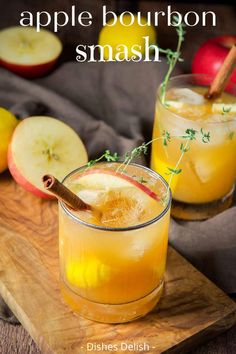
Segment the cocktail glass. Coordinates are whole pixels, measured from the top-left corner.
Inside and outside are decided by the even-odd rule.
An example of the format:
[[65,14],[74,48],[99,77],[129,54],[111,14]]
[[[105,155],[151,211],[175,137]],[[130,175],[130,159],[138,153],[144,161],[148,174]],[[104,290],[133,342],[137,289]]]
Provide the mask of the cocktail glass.
[[[161,86],[157,95],[156,112],[153,133],[153,138],[164,137],[154,141],[152,145],[151,168],[161,174],[171,185],[173,196],[172,215],[177,218],[191,220],[206,219],[217,214],[230,206],[232,202],[236,173],[236,87],[233,83],[228,85],[227,92],[223,93],[220,98],[213,100],[204,100],[204,94],[214,78],[206,75],[183,75],[171,79],[167,87],[166,104],[161,101]],[[192,130],[196,131],[194,140],[186,142],[186,131]],[[169,141],[163,139],[167,133],[170,137]],[[187,150],[181,158],[182,151],[185,146]],[[175,175],[171,174],[172,169],[176,171]]]
[[[159,300],[163,289],[167,252],[171,197],[171,192],[165,180],[155,172],[143,166],[131,164],[121,173],[116,170],[123,165],[119,163],[99,163],[90,168],[82,167],[68,175],[62,182],[68,187],[82,197],[84,193],[95,201],[100,207],[100,215],[95,215],[90,211],[75,212],[59,201],[59,238],[61,281],[61,288],[64,299],[76,312],[85,317],[96,321],[108,323],[120,323],[130,321],[143,316],[153,309]],[[89,181],[91,191],[81,186],[81,176],[90,174]],[[117,177],[118,173],[118,184],[115,189],[109,188],[110,180]],[[109,204],[110,193],[114,193],[114,189],[118,200],[114,200]],[[158,196],[158,200],[153,198],[153,191]],[[106,189],[102,183],[107,179]],[[111,226],[106,227],[106,222]],[[124,178],[119,179],[122,174]]]

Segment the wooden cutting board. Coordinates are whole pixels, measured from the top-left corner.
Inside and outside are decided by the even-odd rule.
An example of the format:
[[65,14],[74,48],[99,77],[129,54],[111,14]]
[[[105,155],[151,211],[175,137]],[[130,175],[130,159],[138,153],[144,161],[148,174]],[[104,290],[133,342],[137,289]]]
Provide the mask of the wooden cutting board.
[[43,201],[26,192],[14,183],[6,173],[0,176],[0,293],[4,299],[23,325],[31,335],[44,353],[66,353],[70,354],[85,353],[96,353],[99,347],[91,349],[93,344],[100,345],[105,349],[99,353],[165,353],[176,352],[181,354],[213,336],[235,324],[236,305],[219,289],[175,251],[169,247],[168,265],[166,280],[165,293],[158,307],[150,314],[143,319],[128,324],[116,325],[99,324],[82,318],[74,314],[61,300],[59,286],[58,255],[57,226],[57,206],[56,202]]

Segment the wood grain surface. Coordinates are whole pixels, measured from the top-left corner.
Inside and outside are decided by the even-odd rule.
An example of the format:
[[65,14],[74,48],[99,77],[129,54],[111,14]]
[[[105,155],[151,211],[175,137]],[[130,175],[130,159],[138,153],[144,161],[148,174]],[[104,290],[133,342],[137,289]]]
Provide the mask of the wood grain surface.
[[[43,354],[36,344],[25,329],[21,325],[15,326],[7,323],[3,321],[0,321],[0,354]],[[236,354],[236,325],[234,327],[222,334],[204,344],[199,346],[187,353],[190,354]],[[180,354],[183,352],[179,351]]]
[[147,343],[150,347],[150,351],[138,351],[152,353],[175,352],[184,353],[200,343],[228,328],[235,323],[236,304],[170,247],[169,252],[165,292],[160,305],[149,315],[142,319],[129,324],[117,325],[109,325],[96,323],[76,316],[61,300],[59,286],[57,232],[57,206],[55,202],[43,201],[25,192],[12,181],[6,173],[0,177],[0,293],[4,299],[36,342],[43,353],[87,353],[86,347],[88,342],[120,345],[120,343]]

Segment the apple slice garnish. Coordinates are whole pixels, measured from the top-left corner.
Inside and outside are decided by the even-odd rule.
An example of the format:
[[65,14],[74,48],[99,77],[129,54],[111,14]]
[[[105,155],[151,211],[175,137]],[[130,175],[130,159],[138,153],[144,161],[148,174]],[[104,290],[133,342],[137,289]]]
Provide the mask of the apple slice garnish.
[[94,168],[96,169],[87,170],[75,179],[69,182],[68,187],[75,193],[85,202],[91,205],[94,210],[98,212],[98,225],[108,227],[126,227],[138,225],[154,218],[163,210],[163,204],[159,202],[160,200],[156,193],[147,186],[128,175],[124,173],[117,172],[114,170],[103,168]]
[[24,77],[32,78],[42,76],[54,66],[62,50],[62,44],[58,37],[50,31],[42,29],[38,32],[34,27],[18,27],[12,27],[4,29],[0,31],[0,64],[10,70]]
[[60,181],[71,171],[87,163],[88,159],[86,150],[81,140],[75,131],[63,122],[54,118],[41,116],[37,117],[32,117],[24,119],[17,127],[14,132],[8,151],[8,167],[15,181],[27,190],[40,197],[47,198],[54,198],[50,192],[45,192],[41,179],[44,174],[52,174]]
[[105,189],[125,188],[130,187],[135,187],[150,197],[154,199],[159,201],[160,199],[155,192],[142,183],[130,176],[125,173],[116,172],[115,170],[107,169],[101,169],[97,168],[99,169],[94,169],[88,170],[79,176],[77,180],[80,186],[87,187],[86,189],[94,190]]

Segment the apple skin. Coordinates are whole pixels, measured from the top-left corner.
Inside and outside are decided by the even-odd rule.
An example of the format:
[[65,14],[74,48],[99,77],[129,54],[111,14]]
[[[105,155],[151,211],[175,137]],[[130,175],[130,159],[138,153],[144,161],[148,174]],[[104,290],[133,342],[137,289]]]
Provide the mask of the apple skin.
[[36,196],[40,198],[49,199],[57,199],[51,194],[49,194],[45,193],[39,189],[37,188],[28,181],[25,178],[19,171],[14,161],[14,158],[11,147],[11,143],[8,148],[8,167],[11,174],[16,183],[23,187],[24,189],[32,193]]
[[95,173],[102,174],[107,174],[123,179],[127,181],[144,192],[144,193],[148,195],[152,198],[158,201],[160,201],[160,199],[155,192],[154,192],[146,186],[140,183],[131,177],[125,174],[122,174],[118,172],[112,170],[100,169],[91,169],[81,174],[78,178],[78,179],[83,176],[90,174],[97,174]]
[[[86,150],[81,140],[76,132],[71,127],[57,119],[52,117],[42,116],[35,116],[26,118],[20,122],[14,131],[8,149],[8,167],[11,174],[15,181],[25,189],[38,197],[48,199],[55,199],[54,195],[48,191],[44,191],[42,179],[42,176],[46,173],[44,163],[40,157],[38,162],[38,156],[42,156],[42,151],[34,156],[35,139],[40,138],[36,142],[38,148],[40,145],[40,139],[45,137],[41,131],[40,137],[38,134],[38,130],[44,131],[48,125],[51,142],[60,142],[64,133],[67,141],[67,148],[63,154],[63,148],[60,152],[60,155],[65,158],[60,166],[62,167],[61,171],[58,170],[58,166],[54,169],[52,165],[51,174],[58,173],[57,177],[61,179],[74,169],[83,164],[87,163],[88,159]],[[33,178],[28,169],[28,164],[32,163],[34,168]],[[27,145],[27,134],[31,134],[32,139],[31,143]],[[67,155],[73,158],[65,160]],[[45,142],[43,138],[42,142],[42,146],[44,146]],[[28,157],[24,156],[24,150]],[[19,158],[20,155],[22,159]]]
[[1,60],[0,61],[0,65],[13,72],[25,78],[29,78],[30,79],[44,76],[47,73],[53,69],[58,60],[58,58],[46,63],[34,65],[21,65],[15,64]]
[[[230,49],[236,42],[236,36],[219,36],[221,37],[216,37],[208,40],[199,48],[195,55],[193,59],[192,66],[192,73],[197,74],[207,74],[213,77],[215,76],[227,55]],[[236,83],[236,69],[232,72],[231,81]]]

